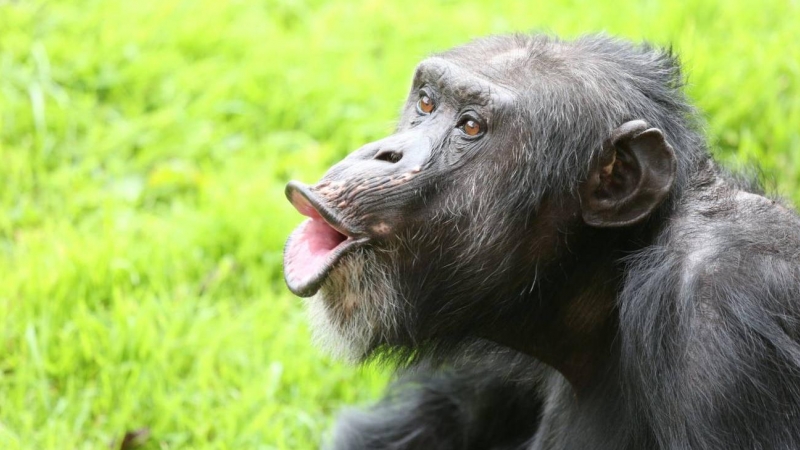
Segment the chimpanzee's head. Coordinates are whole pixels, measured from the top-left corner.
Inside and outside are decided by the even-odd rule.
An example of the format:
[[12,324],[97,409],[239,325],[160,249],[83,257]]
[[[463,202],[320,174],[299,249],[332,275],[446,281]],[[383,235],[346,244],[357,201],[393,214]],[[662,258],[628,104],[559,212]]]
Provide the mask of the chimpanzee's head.
[[645,222],[674,196],[686,162],[666,143],[685,135],[687,107],[676,94],[681,80],[676,63],[668,53],[597,36],[566,42],[540,36],[510,36],[483,39],[429,58],[419,64],[395,134],[360,148],[330,169],[318,183],[309,186],[293,181],[286,188],[287,197],[306,219],[291,235],[285,249],[285,279],[292,293],[309,299],[315,330],[343,354],[359,360],[381,346],[414,348],[439,339],[457,339],[470,336],[491,336],[493,328],[509,322],[518,311],[549,311],[558,299],[546,295],[570,280],[558,278],[559,268],[580,261],[581,254],[599,248],[596,230],[624,230]]

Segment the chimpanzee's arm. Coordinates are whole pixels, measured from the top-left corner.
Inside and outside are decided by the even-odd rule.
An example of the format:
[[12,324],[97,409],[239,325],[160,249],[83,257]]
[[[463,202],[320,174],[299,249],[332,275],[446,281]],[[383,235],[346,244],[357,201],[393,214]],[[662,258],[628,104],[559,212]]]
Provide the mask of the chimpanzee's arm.
[[430,368],[418,369],[405,374],[392,384],[386,396],[377,404],[366,411],[346,410],[339,418],[333,432],[333,438],[327,448],[338,450],[421,449],[519,449],[534,436],[540,419],[542,404],[539,389],[542,367],[529,359],[526,363],[499,361],[492,357],[469,366],[461,365],[457,368],[435,370]]

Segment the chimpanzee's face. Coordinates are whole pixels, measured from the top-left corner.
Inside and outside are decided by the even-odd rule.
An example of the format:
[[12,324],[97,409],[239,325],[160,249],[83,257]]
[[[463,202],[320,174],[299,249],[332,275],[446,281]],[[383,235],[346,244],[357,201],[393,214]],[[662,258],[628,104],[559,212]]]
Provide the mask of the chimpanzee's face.
[[514,116],[514,93],[494,81],[437,56],[419,65],[396,134],[364,146],[331,168],[316,185],[308,186],[293,182],[287,186],[286,195],[301,214],[310,217],[292,233],[285,250],[285,277],[290,290],[301,297],[317,295],[308,305],[319,321],[314,327],[335,331],[333,342],[345,343],[358,357],[398,333],[407,332],[404,321],[415,314],[411,298],[432,298],[433,286],[424,279],[453,284],[471,275],[467,265],[503,264],[481,255],[490,253],[506,257],[500,248],[488,248],[508,239],[494,233],[527,216],[526,211],[498,209],[530,207],[530,202],[518,202],[510,196],[519,190],[510,184],[519,182],[523,136],[518,128],[523,118]]
[[[285,194],[300,213],[308,217],[291,235],[285,249],[285,278],[290,290],[301,297],[316,297],[307,302],[318,336],[341,355],[361,359],[382,345],[410,348],[432,339],[480,334],[485,324],[499,323],[504,298],[527,299],[539,284],[541,269],[560,266],[559,253],[570,252],[566,240],[575,224],[603,227],[626,226],[642,220],[661,202],[671,186],[675,168],[673,154],[659,130],[649,129],[643,121],[628,121],[610,134],[593,116],[592,96],[577,96],[567,76],[556,76],[553,81],[529,70],[530,57],[525,50],[504,45],[494,49],[489,41],[462,47],[419,64],[396,133],[364,146],[331,168],[316,185],[289,182]],[[576,168],[588,167],[589,173],[581,175]],[[580,188],[577,178],[587,178]],[[591,151],[602,146],[590,159]]]

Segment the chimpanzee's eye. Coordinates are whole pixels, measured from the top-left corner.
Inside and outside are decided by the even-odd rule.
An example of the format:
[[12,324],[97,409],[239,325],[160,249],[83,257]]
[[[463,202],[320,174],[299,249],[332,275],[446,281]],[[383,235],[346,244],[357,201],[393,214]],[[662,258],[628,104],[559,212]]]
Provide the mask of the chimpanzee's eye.
[[430,114],[435,108],[435,104],[433,100],[427,95],[423,94],[418,102],[417,107],[420,112],[424,114]]
[[464,116],[457,124],[456,128],[458,129],[466,135],[470,137],[475,137],[481,135],[484,131],[484,126],[476,119],[468,116]]
[[471,119],[464,122],[461,126],[461,128],[464,132],[466,134],[470,136],[474,136],[478,135],[481,131],[481,127],[479,123]]

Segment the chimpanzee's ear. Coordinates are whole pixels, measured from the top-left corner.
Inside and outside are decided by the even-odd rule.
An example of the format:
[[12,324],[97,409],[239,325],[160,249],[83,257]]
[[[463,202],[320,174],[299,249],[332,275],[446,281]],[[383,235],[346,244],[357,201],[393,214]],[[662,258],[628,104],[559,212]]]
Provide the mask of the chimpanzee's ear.
[[600,152],[592,162],[588,178],[579,190],[583,219],[588,225],[599,227],[617,227],[635,224],[645,219],[665,198],[671,189],[676,174],[676,159],[672,148],[666,141],[661,131],[656,128],[649,128],[643,120],[633,120],[625,123],[613,131]]

